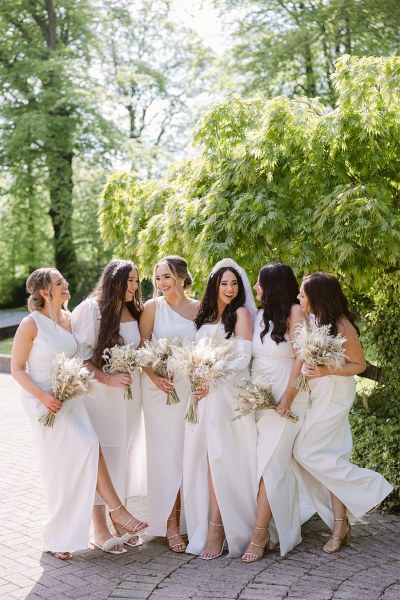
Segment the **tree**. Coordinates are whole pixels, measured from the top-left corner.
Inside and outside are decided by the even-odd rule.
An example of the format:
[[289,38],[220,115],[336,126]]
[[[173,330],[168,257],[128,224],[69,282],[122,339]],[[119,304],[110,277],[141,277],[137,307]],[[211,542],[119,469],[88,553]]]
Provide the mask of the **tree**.
[[219,1],[218,6],[224,13],[231,11],[233,23],[231,27],[234,46],[230,54],[229,69],[236,74],[244,92],[252,94],[262,92],[268,95],[278,95],[320,97],[333,106],[336,99],[336,93],[330,77],[336,60],[345,54],[360,55],[387,55],[400,49],[400,0],[388,0],[382,3],[371,0],[257,0],[225,0],[222,9]]
[[[13,183],[12,198],[17,205],[14,214],[19,212],[24,219],[26,198],[40,200],[42,210],[49,215],[54,233],[53,239],[55,264],[68,278],[73,286],[77,279],[78,268],[72,230],[73,158],[78,152],[95,147],[104,149],[107,145],[111,129],[99,115],[94,94],[94,87],[87,74],[90,58],[89,50],[92,39],[92,10],[88,0],[67,0],[60,5],[52,0],[41,0],[34,2],[27,0],[5,0],[0,7],[0,23],[4,32],[0,44],[0,79],[4,109],[0,133],[1,152],[6,171]],[[30,218],[34,219],[34,210],[29,210]],[[37,236],[32,232],[31,238],[37,243]]]
[[124,148],[131,161],[132,169],[144,176],[151,176],[165,169],[166,164],[170,163],[173,155],[182,151],[188,140],[188,129],[193,123],[193,99],[209,87],[210,71],[213,55],[201,43],[196,33],[183,25],[173,18],[171,0],[137,0],[134,4],[128,0],[114,0],[105,3],[101,29],[103,56],[102,69],[111,102],[118,107],[126,124],[126,135],[128,142],[124,144]]
[[139,181],[134,175],[116,174],[109,181],[104,193],[101,223],[104,239],[118,244],[119,252],[133,253],[139,259],[141,268],[147,270],[160,254],[175,252],[184,254],[198,267],[198,282],[213,262],[225,256],[236,258],[254,279],[260,266],[268,260],[284,260],[293,265],[297,273],[326,269],[335,272],[352,291],[367,294],[371,283],[399,269],[400,232],[399,225],[400,154],[398,144],[400,129],[400,59],[396,57],[359,59],[346,56],[337,62],[333,80],[338,99],[335,110],[328,110],[315,99],[291,100],[285,97],[244,99],[237,95],[213,106],[200,120],[194,132],[194,140],[201,150],[199,156],[177,165],[160,181]]

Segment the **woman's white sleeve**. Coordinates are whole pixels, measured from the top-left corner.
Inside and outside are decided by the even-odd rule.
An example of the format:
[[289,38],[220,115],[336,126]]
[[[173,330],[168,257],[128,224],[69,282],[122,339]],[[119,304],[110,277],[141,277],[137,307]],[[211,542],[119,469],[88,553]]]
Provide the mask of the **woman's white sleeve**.
[[92,299],[87,299],[77,306],[72,313],[72,332],[78,344],[78,348],[77,355],[84,360],[88,360],[92,358],[97,341],[100,324],[100,312],[97,303]]
[[[237,349],[235,357],[233,360],[228,363],[228,368],[230,372],[230,375],[235,376],[238,372],[242,371],[248,367],[251,359],[251,341],[247,340],[244,340],[240,338],[236,338],[236,343]],[[229,375],[227,379],[229,380]]]

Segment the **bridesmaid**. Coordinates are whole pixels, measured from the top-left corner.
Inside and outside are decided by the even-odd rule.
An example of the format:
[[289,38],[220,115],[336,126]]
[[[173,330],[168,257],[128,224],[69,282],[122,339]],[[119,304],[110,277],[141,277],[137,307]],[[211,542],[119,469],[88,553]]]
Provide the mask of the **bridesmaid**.
[[[70,313],[62,307],[70,297],[67,281],[55,268],[40,268],[32,273],[27,281],[29,315],[22,320],[14,339],[11,362],[11,373],[23,389],[22,403],[30,422],[41,468],[48,513],[48,518],[44,526],[44,548],[63,560],[71,559],[73,551],[87,548],[89,540],[90,517],[96,489],[111,509],[116,528],[122,533],[133,530],[135,521],[132,516],[122,505],[112,485],[96,434],[89,419],[82,398],[73,398],[63,404],[53,396],[51,389],[51,373],[52,361],[56,354],[63,352],[73,355],[77,352],[77,344],[72,334]],[[57,415],[53,428],[44,427],[38,420],[46,411]],[[113,538],[110,542],[111,546],[120,545],[121,539]]]
[[[138,272],[136,267],[132,261],[116,259],[109,262],[104,269],[100,278],[89,298],[76,307],[72,314],[72,323],[73,333],[78,343],[80,355],[97,380],[94,395],[86,400],[86,408],[94,428],[98,436],[109,472],[118,495],[126,501],[134,495],[146,495],[145,470],[145,445],[139,370],[135,371],[132,376],[123,373],[107,375],[102,370],[104,363],[102,355],[105,348],[132,343],[137,347],[140,342],[138,323],[143,308],[140,291]],[[108,552],[110,533],[107,523],[104,502],[97,494],[93,510],[94,544]],[[122,537],[122,541],[129,546],[135,547],[142,543],[138,536],[127,533]],[[126,386],[131,386],[133,399],[129,400],[125,396]],[[136,532],[143,530],[147,524],[136,521]],[[114,547],[112,551],[119,551],[121,547]]]
[[184,499],[189,538],[188,553],[198,554],[200,559],[209,560],[219,557],[224,549],[225,539],[228,544],[230,557],[240,556],[245,549],[255,517],[256,479],[256,430],[254,418],[251,414],[232,422],[238,402],[232,393],[236,382],[246,375],[251,356],[252,319],[255,312],[254,298],[245,272],[231,259],[223,259],[213,268],[195,322],[197,329],[196,339],[221,333],[228,337],[237,336],[238,356],[229,364],[232,373],[210,391],[201,387],[196,393],[198,400],[199,423],[194,425],[186,423],[185,432],[184,477]]
[[303,278],[299,299],[304,310],[314,316],[316,326],[331,325],[331,334],[342,334],[345,339],[346,363],[333,371],[331,367],[304,365],[302,371],[307,377],[310,389],[310,407],[307,411],[303,425],[294,445],[294,456],[298,464],[299,477],[311,497],[319,515],[332,530],[331,537],[323,548],[323,552],[331,554],[340,550],[342,545],[348,545],[350,541],[350,527],[348,517],[359,518],[381,502],[394,489],[379,473],[356,466],[348,461],[352,448],[352,439],[348,416],[355,397],[356,388],[353,376],[365,370],[366,363],[360,342],[354,316],[349,310],[348,303],[337,279],[330,274],[319,272]]
[[[270,546],[279,543],[282,557],[301,541],[301,523],[297,484],[291,465],[293,444],[302,422],[308,400],[308,394],[304,393],[299,394],[293,384],[300,373],[302,364],[294,353],[291,341],[296,326],[307,317],[299,305],[297,298],[299,291],[295,276],[291,268],[284,264],[278,262],[266,265],[261,269],[255,288],[257,295],[257,300],[261,302],[262,308],[256,316],[252,341],[252,374],[260,374],[271,384],[273,396],[278,403],[276,410],[264,410],[257,419],[257,478],[259,482],[256,519],[252,537],[245,553],[242,557],[243,562],[254,562],[261,559]],[[300,418],[296,423],[287,419],[289,411]],[[269,533],[269,524],[271,523],[271,540]]]
[[[184,527],[184,519],[180,512],[184,432],[184,416],[189,390],[188,385],[183,377],[175,376],[174,381],[157,375],[149,368],[144,368],[142,375],[142,392],[146,434],[148,474],[148,518],[150,523],[147,534],[157,536],[167,536],[170,548],[175,552],[185,552],[186,544],[180,533],[180,524]],[[154,298],[146,302],[140,322],[142,341],[179,336],[184,339],[193,340],[195,335],[193,320],[198,310],[199,302],[187,297],[186,293],[191,286],[192,280],[186,261],[178,256],[168,256],[158,261],[154,269],[153,283],[155,292]],[[166,395],[171,387],[175,387],[180,403],[173,405],[166,405]],[[161,296],[156,295],[161,292]]]

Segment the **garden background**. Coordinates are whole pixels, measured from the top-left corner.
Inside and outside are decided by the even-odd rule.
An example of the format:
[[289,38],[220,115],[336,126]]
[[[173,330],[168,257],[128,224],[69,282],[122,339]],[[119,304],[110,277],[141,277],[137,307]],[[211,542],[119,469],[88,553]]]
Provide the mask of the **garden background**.
[[260,266],[275,259],[290,263],[298,276],[317,270],[327,270],[339,277],[361,319],[363,343],[370,363],[351,415],[355,444],[354,462],[380,471],[396,488],[384,506],[385,511],[400,507],[400,482],[398,451],[400,444],[400,285],[399,281],[400,233],[400,0],[214,0],[58,0],[3,0],[0,6],[0,308],[20,308],[25,302],[24,280],[34,268],[55,264],[69,280],[74,304],[89,293],[101,269],[112,256],[129,257],[139,265],[141,276],[149,278],[155,260],[168,252],[185,255],[195,276],[194,292],[200,295],[211,264],[227,255],[237,260],[255,281]]

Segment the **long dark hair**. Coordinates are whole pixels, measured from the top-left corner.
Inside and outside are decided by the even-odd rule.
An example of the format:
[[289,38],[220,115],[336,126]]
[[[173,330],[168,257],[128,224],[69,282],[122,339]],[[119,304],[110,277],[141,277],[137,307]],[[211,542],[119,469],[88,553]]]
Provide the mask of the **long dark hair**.
[[316,317],[318,325],[331,325],[331,334],[338,335],[337,323],[341,317],[345,317],[353,324],[359,336],[359,330],[356,324],[356,316],[349,308],[349,303],[342,290],[339,281],[335,277],[328,273],[322,271],[303,277],[303,288],[308,300],[312,313]]
[[275,262],[266,265],[260,270],[258,282],[262,290],[262,296],[261,300],[263,312],[263,322],[264,328],[260,335],[261,342],[270,329],[270,320],[273,325],[271,335],[271,339],[278,344],[284,341],[288,326],[288,321],[293,304],[299,304],[297,297],[299,293],[299,287],[295,276],[292,270],[288,265],[279,262]]
[[115,345],[120,345],[124,343],[119,331],[121,315],[125,305],[133,318],[139,321],[143,306],[140,289],[140,280],[138,288],[135,292],[132,301],[126,302],[125,297],[128,283],[129,273],[133,270],[137,271],[137,267],[132,261],[128,260],[115,259],[109,262],[104,269],[98,282],[90,296],[96,299],[100,310],[101,317],[99,333],[96,346],[94,352],[94,361],[97,366],[103,366],[102,354],[105,348],[109,348]]
[[218,310],[217,303],[220,283],[225,272],[230,270],[235,276],[238,283],[238,293],[231,303],[226,306],[220,318],[225,330],[227,338],[231,337],[234,332],[237,317],[236,310],[240,307],[244,306],[246,298],[243,282],[239,273],[233,267],[222,267],[209,277],[204,295],[201,301],[198,313],[194,320],[196,328],[199,329],[205,323],[212,323],[218,318]]

